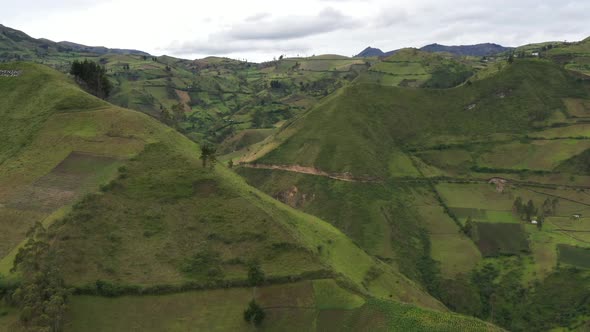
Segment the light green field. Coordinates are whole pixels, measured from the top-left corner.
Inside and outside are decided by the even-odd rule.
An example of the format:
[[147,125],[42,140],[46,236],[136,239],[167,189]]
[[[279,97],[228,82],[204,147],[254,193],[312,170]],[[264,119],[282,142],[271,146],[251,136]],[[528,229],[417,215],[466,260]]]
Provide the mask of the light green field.
[[414,166],[412,161],[408,155],[403,153],[400,151],[392,154],[389,166],[391,176],[398,177],[402,177],[407,176],[411,177],[420,176],[420,172]]
[[548,129],[542,131],[529,134],[530,137],[550,139],[559,138],[590,138],[590,124],[581,124],[577,125],[573,125],[565,127],[560,127]]
[[442,206],[429,206],[425,205],[418,208],[426,224],[432,245],[432,255],[435,260],[439,262],[442,274],[448,278],[452,278],[460,273],[467,273],[473,269],[481,259],[481,255],[473,242],[461,232],[459,228],[451,218],[443,212]]
[[590,140],[577,140],[566,139],[562,140],[548,140],[534,141],[526,144],[520,143],[511,143],[494,147],[491,151],[480,155],[477,161],[479,166],[494,168],[513,169],[552,170],[564,161],[590,148]]
[[348,310],[357,308],[363,305],[366,301],[361,297],[343,289],[334,282],[334,280],[328,279],[324,280],[314,280],[313,285],[315,300],[317,308],[321,310],[338,309],[346,309]]
[[402,76],[416,76],[427,75],[426,71],[420,63],[416,62],[388,62],[384,61],[376,64],[371,67],[371,70],[379,72],[383,72],[388,74],[392,74]]

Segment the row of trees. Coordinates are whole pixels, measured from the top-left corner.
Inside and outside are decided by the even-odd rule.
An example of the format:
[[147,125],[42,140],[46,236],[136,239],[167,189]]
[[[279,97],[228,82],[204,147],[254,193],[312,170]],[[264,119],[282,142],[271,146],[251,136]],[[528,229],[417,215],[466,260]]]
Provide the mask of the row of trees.
[[74,75],[79,83],[85,87],[92,94],[100,98],[106,99],[112,90],[112,85],[106,75],[106,69],[95,62],[86,60],[80,62],[77,60],[71,64],[70,74]]
[[27,234],[29,238],[25,246],[19,250],[14,262],[12,272],[19,272],[22,278],[22,282],[12,295],[12,299],[18,304],[21,310],[20,319],[27,331],[44,332],[56,332],[62,329],[69,290],[66,288],[57,263],[56,252],[50,251],[45,228],[38,222]]
[[518,214],[521,220],[530,221],[533,217],[546,216],[551,216],[556,214],[557,209],[559,205],[559,198],[547,198],[543,203],[540,210],[536,207],[531,199],[525,205],[521,197],[517,197],[513,203],[513,207],[514,211]]

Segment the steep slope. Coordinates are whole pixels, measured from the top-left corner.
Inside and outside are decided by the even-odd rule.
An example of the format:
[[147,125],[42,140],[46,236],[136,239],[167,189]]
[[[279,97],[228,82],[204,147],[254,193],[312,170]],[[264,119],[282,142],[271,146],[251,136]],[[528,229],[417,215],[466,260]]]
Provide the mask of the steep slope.
[[588,93],[581,84],[556,65],[541,61],[519,61],[507,69],[490,78],[448,90],[409,89],[360,84],[345,88],[338,95],[326,101],[288,128],[279,133],[275,139],[283,143],[263,156],[257,155],[257,162],[269,164],[292,164],[315,167],[328,172],[350,172],[355,176],[390,177],[389,164],[397,149],[445,143],[448,137],[461,141],[477,138],[481,139],[493,134],[513,134],[532,129],[535,122],[543,121],[559,110],[565,109],[561,98],[586,96]]
[[[579,328],[589,311],[582,298],[589,294],[584,259],[588,258],[588,212],[590,187],[585,165],[588,147],[587,122],[589,91],[587,84],[555,62],[539,59],[517,59],[485,78],[450,89],[425,89],[390,87],[359,81],[325,100],[304,116],[261,143],[258,150],[245,154],[238,172],[251,184],[289,205],[330,222],[356,241],[371,254],[399,268],[402,273],[419,283],[452,309],[488,320],[514,331],[541,330],[562,327]],[[529,307],[539,308],[542,313],[533,317],[527,314]],[[527,216],[517,202],[526,202],[531,210]],[[550,297],[561,288],[568,289],[560,296]],[[552,306],[560,307],[560,313],[551,313]],[[581,293],[568,292],[578,286]],[[559,320],[545,319],[549,317],[564,317]]]
[[[3,279],[19,281],[22,275],[9,272],[20,243],[26,239],[28,226],[41,221],[48,229],[46,237],[49,257],[56,253],[55,265],[74,294],[72,300],[75,307],[65,322],[66,328],[127,330],[120,322],[140,322],[153,315],[147,310],[166,298],[145,294],[167,294],[181,298],[187,290],[197,291],[202,300],[177,303],[177,312],[190,311],[191,305],[203,306],[216,288],[233,288],[221,296],[224,301],[217,313],[235,313],[231,326],[223,326],[220,316],[202,316],[179,327],[230,330],[251,328],[242,318],[242,312],[251,298],[256,298],[272,312],[262,325],[272,329],[284,322],[300,322],[316,328],[316,314],[325,313],[324,325],[332,322],[329,309],[362,310],[349,312],[353,321],[356,314],[385,315],[387,324],[397,324],[395,319],[424,328],[450,328],[464,325],[475,330],[494,328],[477,320],[451,314],[396,304],[395,300],[444,311],[444,307],[413,282],[399,273],[394,265],[388,265],[370,256],[339,231],[322,220],[289,208],[244,183],[242,179],[222,166],[204,167],[199,159],[199,147],[175,131],[142,114],[109,105],[79,90],[67,77],[43,66],[22,63],[0,65],[0,70],[20,70],[21,76],[0,78],[0,94],[13,96],[0,106],[1,123],[16,119],[34,119],[34,125],[16,121],[11,127],[20,148],[3,147],[0,168],[0,223],[2,238],[0,269],[0,295],[11,294],[13,285]],[[124,303],[131,297],[147,305],[144,312],[128,320],[118,318],[102,305],[104,296],[129,296],[107,302]],[[294,295],[317,297],[311,316],[298,316],[299,310],[307,310],[305,303],[284,302],[281,297],[298,279],[313,282],[314,294],[296,291]],[[15,309],[4,309],[0,306],[0,329],[19,330]],[[170,312],[159,320],[171,323],[181,318]],[[274,284],[268,293],[262,288],[253,291],[247,286]],[[252,279],[252,268],[264,272],[264,280]],[[273,312],[274,303],[280,300],[288,310]],[[102,317],[99,324],[88,319],[92,317]]]

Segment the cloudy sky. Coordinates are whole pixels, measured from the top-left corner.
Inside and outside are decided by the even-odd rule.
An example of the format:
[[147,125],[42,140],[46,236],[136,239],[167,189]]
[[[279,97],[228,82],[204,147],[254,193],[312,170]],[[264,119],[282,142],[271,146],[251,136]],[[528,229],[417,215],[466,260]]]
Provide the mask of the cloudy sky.
[[0,23],[23,31],[36,38],[46,38],[56,41],[66,40],[88,45],[140,49],[156,55],[166,54],[186,58],[198,58],[210,55],[217,55],[256,61],[268,60],[281,54],[290,56],[332,53],[347,55],[356,54],[367,46],[379,47],[385,51],[405,47],[419,47],[436,42],[443,44],[468,44],[484,42],[494,42],[509,46],[552,40],[580,40],[589,36],[590,1],[586,0],[321,0],[272,1],[260,0],[158,0],[0,0]]

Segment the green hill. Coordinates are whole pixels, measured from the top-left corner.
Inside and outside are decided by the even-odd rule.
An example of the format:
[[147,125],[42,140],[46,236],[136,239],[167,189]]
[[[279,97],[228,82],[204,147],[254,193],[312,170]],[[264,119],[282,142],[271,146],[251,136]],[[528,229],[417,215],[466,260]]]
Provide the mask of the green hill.
[[489,137],[494,134],[518,134],[525,133],[535,128],[535,123],[545,121],[555,114],[566,110],[561,99],[571,97],[579,98],[588,97],[585,87],[557,66],[547,62],[530,60],[514,62],[511,68],[489,78],[450,90],[409,89],[368,84],[358,84],[343,89],[338,95],[323,103],[277,135],[277,139],[285,143],[256,160],[260,163],[282,163],[316,167],[329,172],[350,172],[358,176],[366,175],[384,178],[391,176],[389,165],[397,150],[447,143],[456,143]]
[[[8,303],[16,283],[46,287],[29,278],[20,265],[16,273],[10,271],[19,248],[25,244],[28,228],[38,221],[48,229],[46,234],[37,233],[36,241],[47,246],[35,255],[23,254],[41,270],[47,263],[72,292],[69,309],[61,325],[67,330],[127,330],[154,319],[160,323],[144,325],[146,329],[170,328],[180,330],[196,327],[223,330],[247,330],[251,328],[241,316],[251,298],[255,298],[269,314],[261,326],[270,330],[288,321],[319,329],[326,324],[337,330],[339,326],[364,326],[365,317],[382,317],[377,325],[394,327],[401,323],[424,329],[453,329],[460,325],[475,330],[495,328],[480,321],[446,312],[446,308],[415,283],[398,272],[396,265],[386,264],[366,253],[342,233],[322,220],[289,208],[246,184],[242,179],[220,164],[212,169],[201,164],[198,145],[146,115],[107,104],[79,90],[69,78],[44,66],[20,63],[0,65],[0,70],[20,70],[19,77],[0,77],[0,94],[9,97],[0,104],[0,121],[14,144],[1,146],[0,175],[0,223],[2,238],[0,250],[0,293]],[[9,331],[19,330],[18,310],[3,303],[0,307],[0,326]],[[211,314],[194,316],[213,298],[224,301],[209,309]],[[125,319],[119,317],[131,306],[139,309]],[[174,312],[159,311],[155,317],[152,308],[165,305]],[[25,308],[29,322],[39,322],[31,311]],[[338,312],[347,319],[337,322],[331,318]],[[263,272],[264,280],[252,276],[253,271]],[[48,257],[48,261],[38,261],[36,257]]]
[[[364,249],[399,269],[403,274],[421,284],[432,294],[454,310],[489,320],[511,330],[521,331],[558,327],[579,328],[588,313],[581,297],[587,295],[586,266],[579,260],[588,251],[574,248],[588,248],[588,208],[590,201],[586,162],[589,140],[585,134],[589,88],[586,82],[564,68],[561,63],[544,59],[516,59],[513,63],[490,75],[452,89],[422,89],[384,86],[359,80],[323,101],[296,121],[258,144],[257,149],[243,154],[238,172],[251,184],[287,204],[328,221],[356,241]],[[528,217],[515,202],[520,200],[531,207]],[[558,297],[545,296],[559,291],[563,287],[568,290]],[[581,294],[567,293],[582,284]],[[527,314],[528,308],[539,310],[534,317]],[[567,318],[550,320],[566,312]],[[578,282],[567,282],[568,278],[580,278]],[[560,307],[560,314],[549,308]]]

